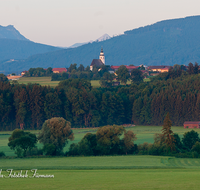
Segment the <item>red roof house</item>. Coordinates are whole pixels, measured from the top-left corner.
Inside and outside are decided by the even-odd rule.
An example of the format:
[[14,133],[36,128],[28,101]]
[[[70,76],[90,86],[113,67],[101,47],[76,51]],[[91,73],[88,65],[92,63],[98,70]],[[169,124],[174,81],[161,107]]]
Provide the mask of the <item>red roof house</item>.
[[67,69],[65,68],[54,68],[52,69],[53,73],[58,73],[67,72]]
[[[140,67],[138,66],[129,66],[125,65],[125,66],[129,71],[130,72],[134,69],[138,69]],[[111,69],[115,70],[113,71],[116,72],[119,68],[121,66],[111,66]]]
[[184,128],[200,128],[200,121],[187,121],[185,122],[184,123]]

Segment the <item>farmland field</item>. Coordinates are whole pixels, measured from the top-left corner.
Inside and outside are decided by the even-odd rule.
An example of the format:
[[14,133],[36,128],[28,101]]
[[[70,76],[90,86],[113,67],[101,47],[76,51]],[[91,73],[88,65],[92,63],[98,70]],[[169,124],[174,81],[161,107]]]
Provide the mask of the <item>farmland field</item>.
[[[46,86],[50,85],[52,87],[56,87],[60,81],[51,81],[51,77],[21,77],[18,81],[19,84],[37,83],[43,86],[45,86],[46,84]],[[91,85],[95,88],[100,87],[99,80],[91,80]]]
[[[6,169],[14,169],[14,172],[18,172],[22,169],[24,174],[26,169],[31,177],[30,169],[38,169],[38,174],[45,174],[54,175],[54,178],[30,178],[22,179],[0,178],[1,185],[1,189],[7,190],[8,189],[43,189],[113,189],[182,189],[199,189],[200,181],[199,182],[200,164],[200,159],[184,158],[177,158],[166,156],[133,155],[126,156],[112,156],[70,157],[36,158],[26,158],[0,159],[0,170],[3,170],[1,174],[8,176]],[[145,142],[153,142],[153,137],[155,133],[160,133],[162,126],[135,126],[127,129],[134,131],[137,135],[137,144]],[[14,155],[7,145],[8,138],[12,132],[0,132],[0,151],[4,151],[8,155]],[[88,132],[94,133],[98,129],[73,129],[75,136],[75,141],[69,143],[77,142]],[[181,136],[187,131],[192,129],[185,129],[182,127],[172,127],[173,131]],[[30,131],[38,135],[39,131]],[[66,151],[70,145],[66,145],[65,150]],[[199,128],[194,130],[199,132]],[[39,143],[38,146],[43,147]]]
[[[21,77],[18,81],[19,84],[25,84],[32,83],[36,83],[41,85],[43,86],[47,85],[46,86],[50,85],[52,87],[56,87],[60,81],[51,81],[51,77]],[[99,80],[92,80],[90,81],[92,86],[95,88],[101,87],[100,86]],[[148,78],[143,80],[145,81],[143,82],[148,82],[151,80]],[[129,82],[128,80],[127,84],[131,84],[130,80]]]
[[59,81],[51,81],[51,77],[21,77],[18,81],[19,84],[24,84],[33,83],[37,83],[43,86],[47,85],[46,86],[50,85],[50,86],[54,87],[58,85]]
[[38,169],[38,174],[45,174],[54,175],[54,178],[39,179],[33,178],[22,179],[0,178],[1,184],[1,188],[5,190],[8,189],[83,189],[179,189],[199,189],[200,181],[199,182],[200,163],[200,159],[190,159],[176,158],[152,156],[107,156],[103,157],[77,157],[55,158],[40,158],[18,159],[0,159],[0,166],[3,170],[2,174],[7,176],[6,169],[11,168],[16,172],[28,170],[28,176],[33,176],[29,169]]

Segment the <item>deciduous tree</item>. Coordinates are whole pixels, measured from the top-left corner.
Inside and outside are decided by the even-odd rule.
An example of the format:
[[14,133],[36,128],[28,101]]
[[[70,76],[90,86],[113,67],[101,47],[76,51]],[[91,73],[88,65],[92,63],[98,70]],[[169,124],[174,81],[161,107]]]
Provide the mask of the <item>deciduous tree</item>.
[[59,117],[55,117],[45,121],[42,127],[42,130],[38,138],[40,142],[44,144],[44,145],[49,144],[53,144],[55,147],[54,155],[59,154],[61,153],[67,142],[68,144],[68,139],[71,140],[75,139],[72,131],[71,128],[71,123],[67,121],[63,118]]
[[190,131],[189,131],[183,134],[183,136],[182,140],[183,144],[187,149],[191,150],[194,144],[198,141],[200,141],[199,136],[199,135],[196,131],[192,130]]
[[24,132],[24,131],[19,129],[15,129],[12,134],[10,138],[9,137],[9,141],[8,146],[13,150],[18,151],[18,149],[23,149],[23,156],[26,156],[26,153],[27,149],[31,149],[35,146],[37,142],[37,138],[35,134],[31,134],[30,132]]
[[126,84],[128,79],[130,78],[130,75],[127,68],[125,67],[127,66],[121,65],[117,71],[116,72],[117,76],[117,80],[122,82],[122,83]]

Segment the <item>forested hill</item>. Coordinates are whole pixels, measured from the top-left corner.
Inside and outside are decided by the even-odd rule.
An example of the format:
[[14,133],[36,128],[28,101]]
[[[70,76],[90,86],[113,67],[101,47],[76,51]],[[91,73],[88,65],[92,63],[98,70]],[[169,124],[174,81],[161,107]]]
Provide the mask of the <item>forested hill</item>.
[[[121,35],[102,42],[95,42],[84,45],[80,47],[32,56],[25,60],[18,62],[13,62],[12,65],[20,70],[22,68],[27,69],[31,67],[36,67],[41,66],[45,68],[50,67],[69,67],[69,65],[73,63],[82,64],[85,66],[90,65],[93,59],[98,58],[101,47],[103,47],[107,66],[108,65],[120,65],[124,64],[127,65],[131,64],[138,65],[142,64],[149,65],[163,65],[186,64],[190,62],[200,62],[200,16],[194,16],[190,17],[163,21],[151,25],[128,31]],[[3,65],[4,70],[9,69],[7,64]]]

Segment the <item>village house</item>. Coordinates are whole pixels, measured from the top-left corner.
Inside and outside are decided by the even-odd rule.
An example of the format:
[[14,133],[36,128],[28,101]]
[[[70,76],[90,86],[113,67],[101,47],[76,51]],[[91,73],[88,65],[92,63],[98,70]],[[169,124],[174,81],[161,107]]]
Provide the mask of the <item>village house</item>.
[[22,71],[21,74],[21,76],[23,76],[29,71]]
[[19,75],[7,75],[8,80],[19,80],[19,78],[23,77]]
[[58,73],[67,72],[67,69],[65,68],[54,68],[52,69],[53,73]]
[[[129,66],[125,65],[125,66],[128,70],[130,74],[133,69],[137,69],[140,67],[138,66]],[[111,69],[114,70],[114,73],[118,70],[120,66],[111,66]]]
[[184,123],[184,128],[200,128],[200,121],[187,121],[185,122]]
[[146,68],[148,69],[147,70],[155,72],[163,73],[164,72],[169,72],[169,70],[170,66],[150,66]]

